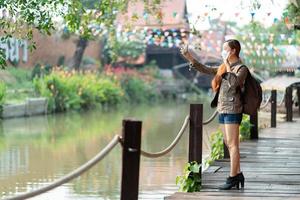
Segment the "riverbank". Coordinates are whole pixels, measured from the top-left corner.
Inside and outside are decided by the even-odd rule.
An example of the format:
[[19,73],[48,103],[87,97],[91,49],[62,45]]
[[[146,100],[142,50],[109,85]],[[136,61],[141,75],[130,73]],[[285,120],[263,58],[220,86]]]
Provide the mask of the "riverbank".
[[[9,71],[2,70],[0,74],[4,81],[0,83],[0,107],[2,104],[3,118],[12,117],[29,116],[37,114],[64,112],[72,110],[85,110],[99,108],[117,107],[121,104],[130,104],[137,105],[145,103],[158,103],[170,99],[174,100],[179,99],[184,100],[199,99],[199,95],[184,92],[186,89],[181,80],[169,79],[163,79],[156,70],[151,68],[141,69],[140,70],[108,67],[102,72],[91,72],[93,71],[81,72],[69,71],[62,68],[53,68],[51,72],[47,71],[38,73],[34,76],[33,71],[20,69],[9,68]],[[30,110],[30,108],[39,107],[37,110]]]

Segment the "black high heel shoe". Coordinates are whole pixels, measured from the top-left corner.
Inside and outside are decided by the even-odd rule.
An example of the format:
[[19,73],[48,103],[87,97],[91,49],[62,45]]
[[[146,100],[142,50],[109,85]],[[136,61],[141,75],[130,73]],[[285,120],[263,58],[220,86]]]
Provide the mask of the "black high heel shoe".
[[245,180],[244,176],[242,172],[241,171],[238,175],[239,177],[239,181],[241,184],[241,188],[244,188],[244,184]]
[[232,187],[236,187],[238,190],[241,183],[241,188],[244,188],[244,177],[242,173],[240,173],[236,175],[237,176],[231,177],[229,176],[226,180],[225,184],[220,186],[219,189],[222,190],[228,190],[232,188]]

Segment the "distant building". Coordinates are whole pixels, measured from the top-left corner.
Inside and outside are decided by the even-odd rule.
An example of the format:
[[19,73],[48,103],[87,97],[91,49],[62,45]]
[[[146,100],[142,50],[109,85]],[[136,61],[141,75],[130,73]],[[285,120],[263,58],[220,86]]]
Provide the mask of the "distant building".
[[189,36],[189,28],[186,5],[186,0],[174,0],[170,1],[163,1],[160,7],[160,12],[156,13],[156,17],[149,13],[145,12],[143,2],[141,1],[129,4],[127,13],[118,16],[118,23],[125,27],[129,20],[131,20],[134,16],[138,16],[135,21],[131,22],[133,27],[137,29],[144,29],[146,32],[146,40],[147,44],[145,58],[145,62],[148,63],[155,60],[158,65],[161,69],[169,69],[173,66],[186,62],[180,55],[178,45],[179,47],[183,40],[187,40]]

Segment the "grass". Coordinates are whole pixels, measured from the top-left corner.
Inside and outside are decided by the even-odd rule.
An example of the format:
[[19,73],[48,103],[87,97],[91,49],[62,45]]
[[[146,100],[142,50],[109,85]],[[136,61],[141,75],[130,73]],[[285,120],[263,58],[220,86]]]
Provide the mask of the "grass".
[[10,77],[8,77],[5,82],[7,89],[6,97],[5,99],[5,103],[17,103],[22,102],[27,99],[26,98],[34,96],[33,87],[33,83],[31,80],[31,70],[24,69],[13,67],[7,67],[5,70],[5,74],[6,74]]

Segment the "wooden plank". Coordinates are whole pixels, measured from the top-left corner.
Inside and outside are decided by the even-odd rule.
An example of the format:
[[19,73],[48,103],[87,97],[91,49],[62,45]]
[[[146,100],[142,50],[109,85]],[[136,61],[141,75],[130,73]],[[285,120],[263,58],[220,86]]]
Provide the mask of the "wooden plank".
[[237,190],[221,191],[217,189],[219,185],[224,184],[226,178],[229,174],[230,170],[230,159],[221,159],[215,162],[204,172],[202,177],[203,187],[202,191],[197,193],[175,193],[175,194],[165,198],[166,199],[219,199],[226,200],[243,199],[247,200],[256,199],[300,199],[300,118],[296,118],[294,122],[277,123],[277,129],[271,128],[261,130],[260,135],[260,139],[255,141],[249,141],[241,142],[240,146],[241,158],[241,168],[245,177],[245,189],[241,190]]

